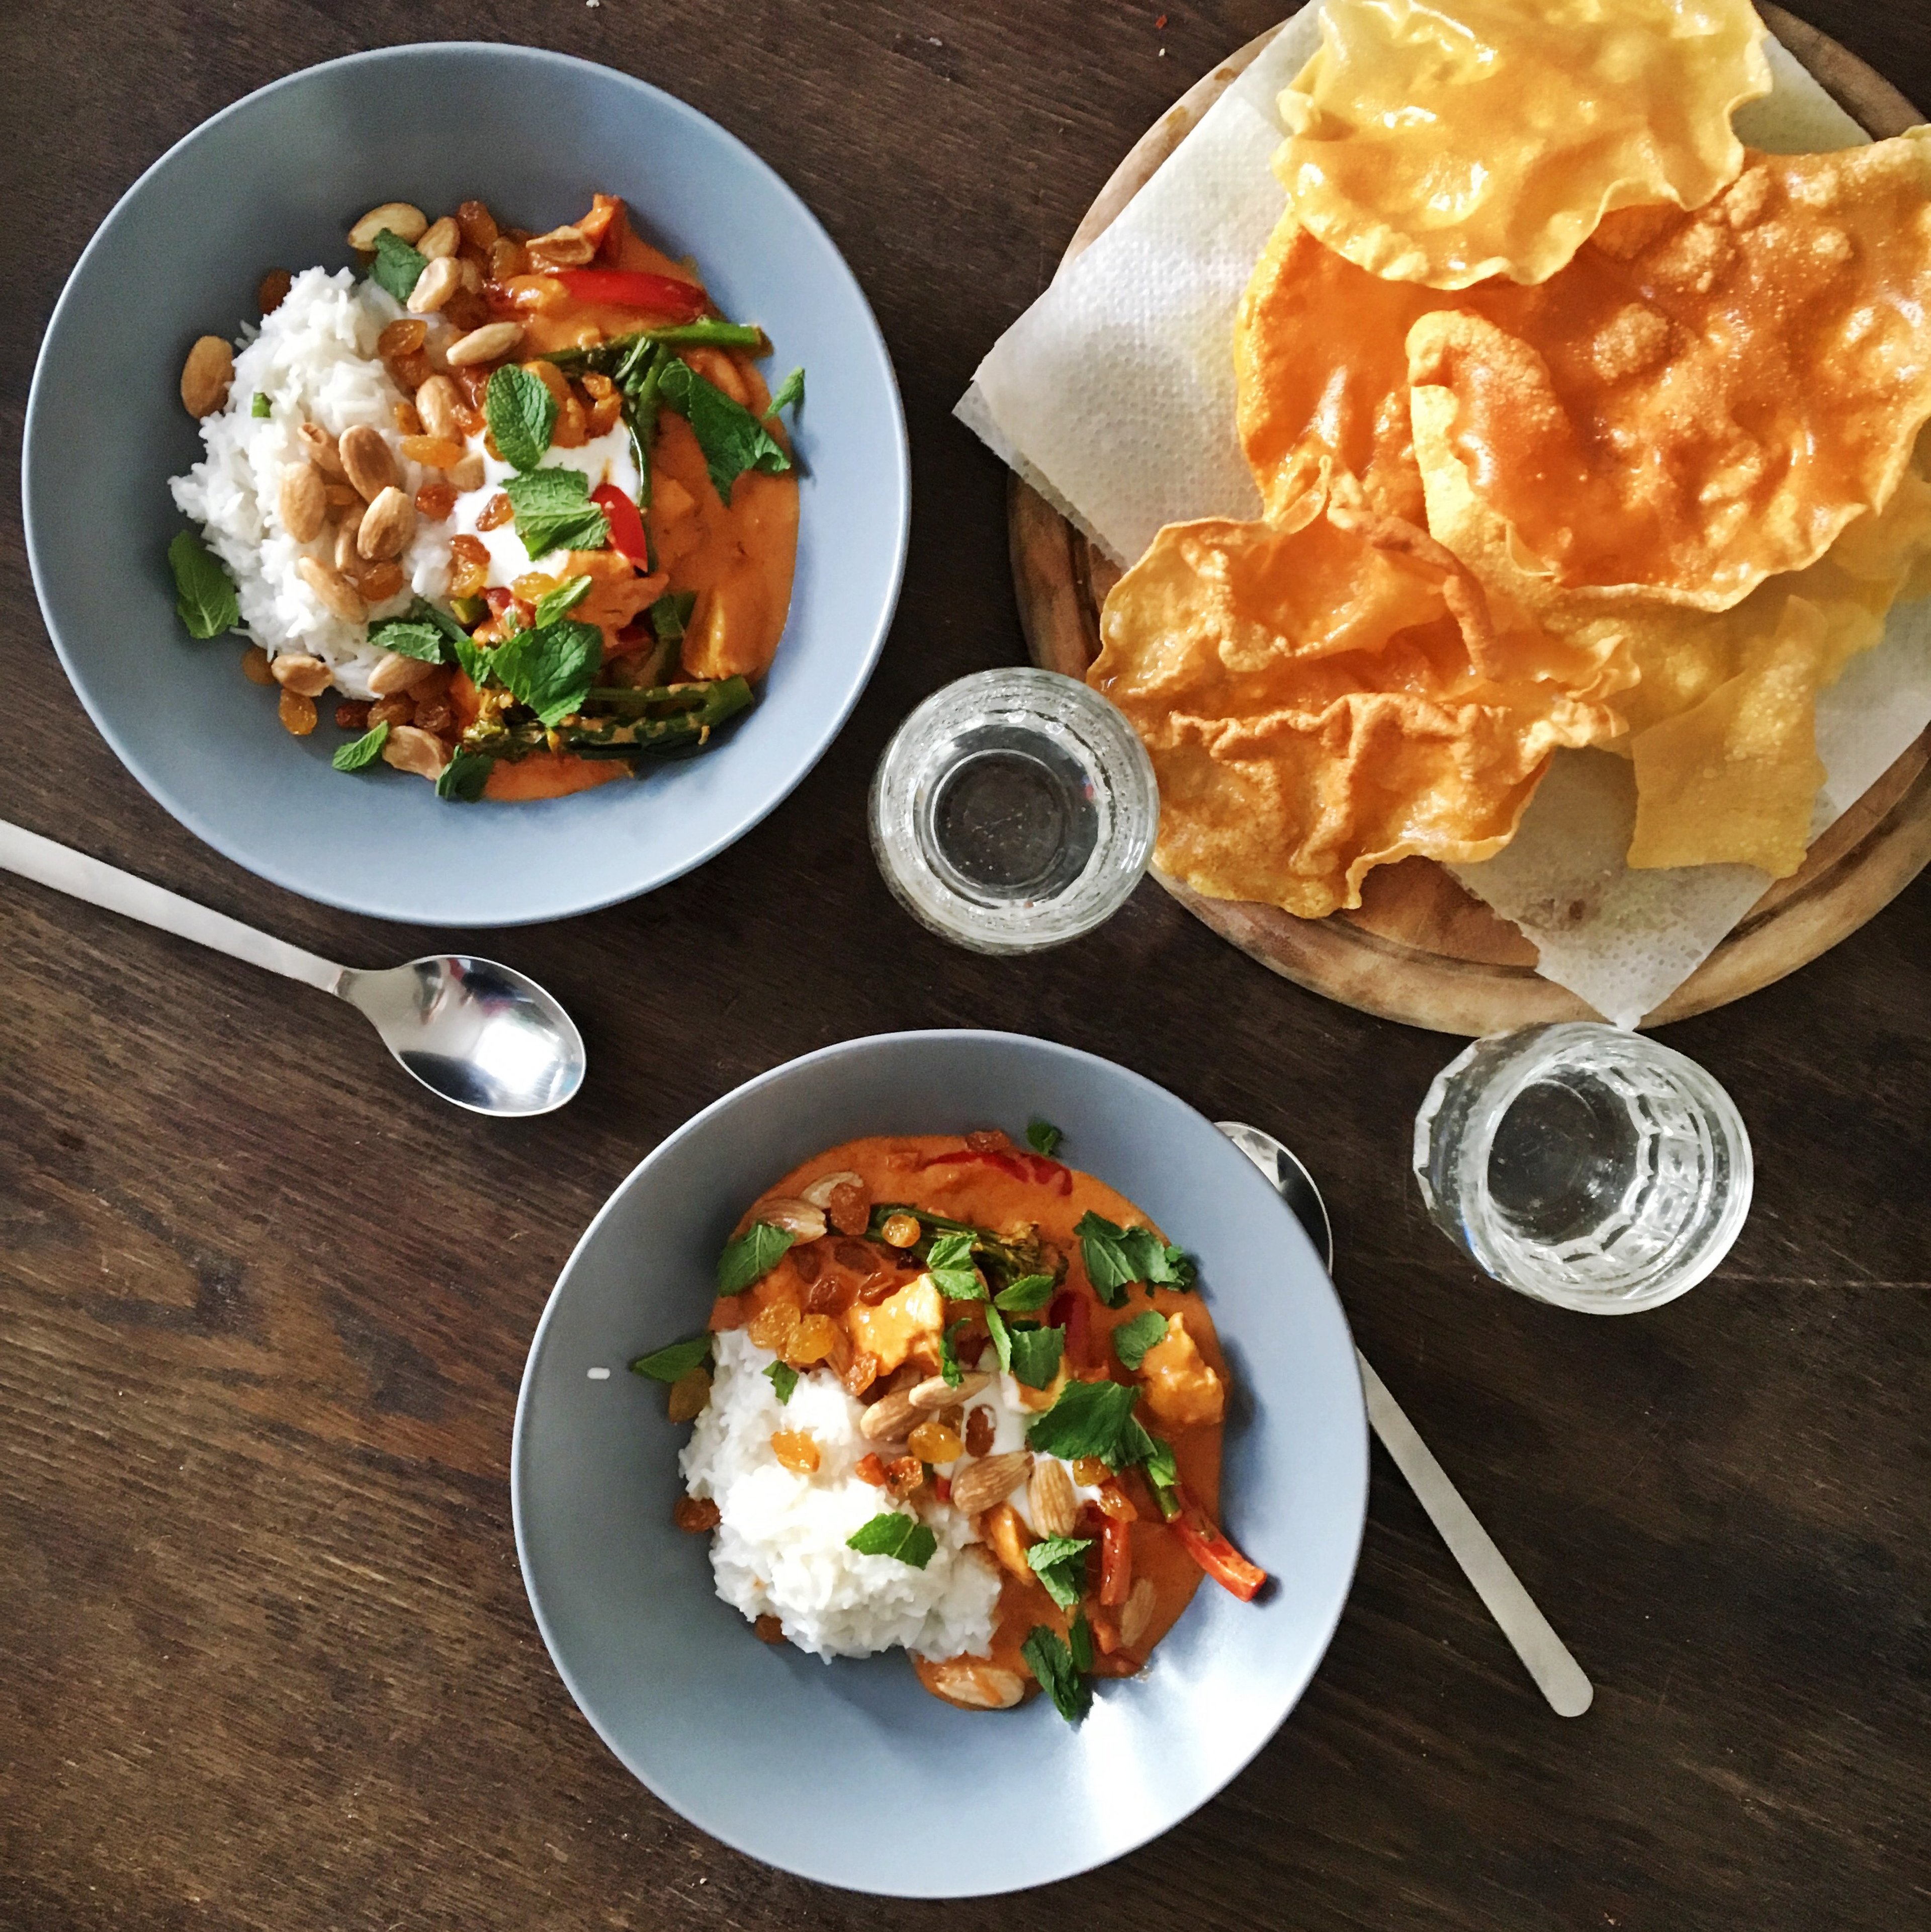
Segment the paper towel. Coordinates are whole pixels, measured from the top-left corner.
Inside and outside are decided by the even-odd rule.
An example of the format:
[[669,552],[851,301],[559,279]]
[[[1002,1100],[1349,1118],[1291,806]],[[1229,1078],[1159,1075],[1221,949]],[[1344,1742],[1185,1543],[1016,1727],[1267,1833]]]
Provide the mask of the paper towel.
[[[1319,44],[1318,8],[1309,4],[1288,20],[1106,230],[1070,263],[987,354],[956,413],[1117,563],[1130,563],[1165,524],[1210,515],[1258,517],[1260,500],[1237,444],[1231,338],[1239,297],[1284,204],[1268,162],[1282,136],[1274,101]],[[1539,950],[1539,970],[1621,1025],[1633,1025],[1685,980],[1768,886],[1767,874],[1738,866],[1634,873],[1623,863],[1635,806],[1627,761],[1602,752],[1559,752],[1510,848],[1483,863],[1450,868],[1465,886],[1520,927]],[[1813,836],[1854,801],[1931,721],[1931,613],[1919,604],[1894,610],[1884,643],[1857,659],[1817,704],[1818,751],[1829,772]],[[1773,93],[1739,110],[1735,123],[1746,144],[1771,152],[1822,152],[1868,138],[1784,47],[1768,41]]]

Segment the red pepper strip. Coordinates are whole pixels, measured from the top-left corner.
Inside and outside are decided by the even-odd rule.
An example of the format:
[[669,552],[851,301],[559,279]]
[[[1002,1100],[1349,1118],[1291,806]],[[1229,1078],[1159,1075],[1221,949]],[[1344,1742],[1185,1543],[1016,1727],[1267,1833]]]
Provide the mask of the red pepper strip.
[[1066,1329],[1065,1354],[1069,1364],[1074,1370],[1091,1366],[1087,1354],[1090,1328],[1089,1304],[1085,1296],[1069,1290],[1056,1296],[1048,1308],[1048,1325]]
[[982,1164],[990,1166],[1015,1179],[1033,1184],[1051,1186],[1061,1195],[1069,1195],[1072,1190],[1072,1172],[1062,1164],[1034,1154],[1003,1150],[977,1150],[967,1148],[928,1157],[920,1166]]
[[1102,1605],[1116,1607],[1124,1604],[1132,1590],[1132,1564],[1129,1525],[1109,1515],[1105,1520],[1102,1531],[1102,1579],[1099,1598]]
[[934,1495],[940,1502],[949,1502],[951,1498],[952,1487],[950,1479],[943,1476],[935,1476],[934,1479]]
[[697,320],[708,308],[708,297],[702,286],[649,272],[596,269],[568,269],[556,272],[556,278],[577,300],[632,308],[682,322]]
[[1245,1558],[1191,1498],[1183,1485],[1176,1485],[1175,1493],[1180,1508],[1169,1525],[1189,1554],[1206,1574],[1243,1601],[1252,1601],[1267,1579],[1267,1574]]
[[605,482],[590,493],[590,500],[602,510],[608,521],[614,546],[634,564],[647,569],[649,564],[648,545],[644,525],[635,502],[613,485]]

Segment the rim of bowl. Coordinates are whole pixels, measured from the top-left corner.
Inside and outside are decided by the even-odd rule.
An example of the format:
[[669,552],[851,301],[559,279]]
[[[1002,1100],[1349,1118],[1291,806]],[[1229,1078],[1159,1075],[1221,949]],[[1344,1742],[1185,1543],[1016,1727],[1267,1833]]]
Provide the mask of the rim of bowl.
[[[525,1532],[523,1474],[527,1416],[537,1362],[566,1282],[622,1196],[645,1168],[721,1113],[776,1081],[805,1067],[862,1049],[943,1041],[1015,1042],[1053,1055],[1098,1065],[1114,1076],[1184,1107],[1246,1166],[1252,1166],[1200,1110],[1148,1077],[1105,1057],[1036,1036],[994,1028],[907,1029],[838,1041],[778,1064],[719,1096],[656,1143],[614,1186],[571,1249],[545,1302],[526,1358],[514,1414],[509,1466],[513,1534],[526,1597],[551,1663],[579,1712],[619,1764],[685,1821],[742,1856],[817,1883],[863,1895],[940,1900],[1000,1896],[1057,1882],[1115,1862],[1175,1828],[1224,1791],[1258,1756],[1297,1709],[1330,1649],[1353,1587],[1365,1538],[1370,1472],[1366,1400],[1357,1370],[1351,1374],[1360,1452],[1358,1490],[1348,1508],[1355,1526],[1345,1576],[1305,1671],[1276,1725],[1188,1810],[1150,1828],[1117,1850],[1015,1886],[997,1882],[943,1892],[914,1892],[858,1886],[824,1870],[778,1865],[739,1834],[687,1808],[634,1764],[582,1697],[571,1670],[560,1654],[535,1586]],[[1354,1359],[1351,1328],[1331,1276],[1314,1253],[1315,1267]],[[1281,1214],[1313,1254],[1312,1244],[1285,1200],[1255,1169],[1255,1178],[1274,1196]]]
[[[244,871],[311,902],[364,916],[439,929],[496,929],[543,923],[603,910],[660,889],[699,868],[741,839],[778,808],[816,767],[844,729],[875,670],[897,610],[909,549],[911,483],[909,431],[895,369],[868,296],[836,242],[796,190],[752,147],[712,118],[667,90],[601,62],[520,43],[458,40],[407,44],[364,50],[312,64],[264,84],[216,111],[169,145],[118,196],[70,268],[41,335],[23,417],[19,476],[23,532],[30,575],[44,627],[74,695],[118,760],[155,802],[199,839]],[[77,674],[52,614],[40,564],[32,476],[49,358],[83,269],[110,237],[130,204],[153,176],[213,128],[279,91],[300,86],[323,71],[452,52],[532,60],[589,70],[649,97],[678,116],[711,130],[764,175],[801,222],[814,230],[850,283],[867,327],[864,343],[890,401],[897,434],[891,484],[896,499],[895,541],[889,591],[865,648],[853,666],[849,686],[818,741],[787,782],[752,816],[646,882],[532,912],[455,920],[425,920],[418,911],[387,909],[306,884],[279,866],[243,857],[226,834],[172,795],[170,787],[133,758]]]

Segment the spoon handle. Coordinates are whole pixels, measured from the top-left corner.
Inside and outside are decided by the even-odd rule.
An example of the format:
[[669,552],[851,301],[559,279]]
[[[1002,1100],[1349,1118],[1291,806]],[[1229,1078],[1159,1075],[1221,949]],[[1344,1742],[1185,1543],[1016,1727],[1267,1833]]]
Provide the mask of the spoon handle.
[[1456,1559],[1540,1690],[1558,1714],[1569,1718],[1583,1714],[1594,1700],[1591,1682],[1372,1366],[1357,1352],[1370,1424]]
[[0,820],[0,867],[88,903],[115,912],[243,961],[332,993],[337,991],[343,968],[115,868],[4,820]]

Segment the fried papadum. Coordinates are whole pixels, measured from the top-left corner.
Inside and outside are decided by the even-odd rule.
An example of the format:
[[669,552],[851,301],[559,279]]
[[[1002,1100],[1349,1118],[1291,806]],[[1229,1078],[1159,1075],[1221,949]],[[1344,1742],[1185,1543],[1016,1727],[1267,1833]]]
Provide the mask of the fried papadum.
[[1538,284],[1561,269],[1610,210],[1645,202],[1697,208],[1737,175],[1744,157],[1729,118],[1735,106],[1771,91],[1763,27],[1748,0],[1325,0],[1321,49],[1279,100],[1288,137],[1273,164],[1294,212],[1313,235],[1383,278],[1457,290],[1492,276]]

